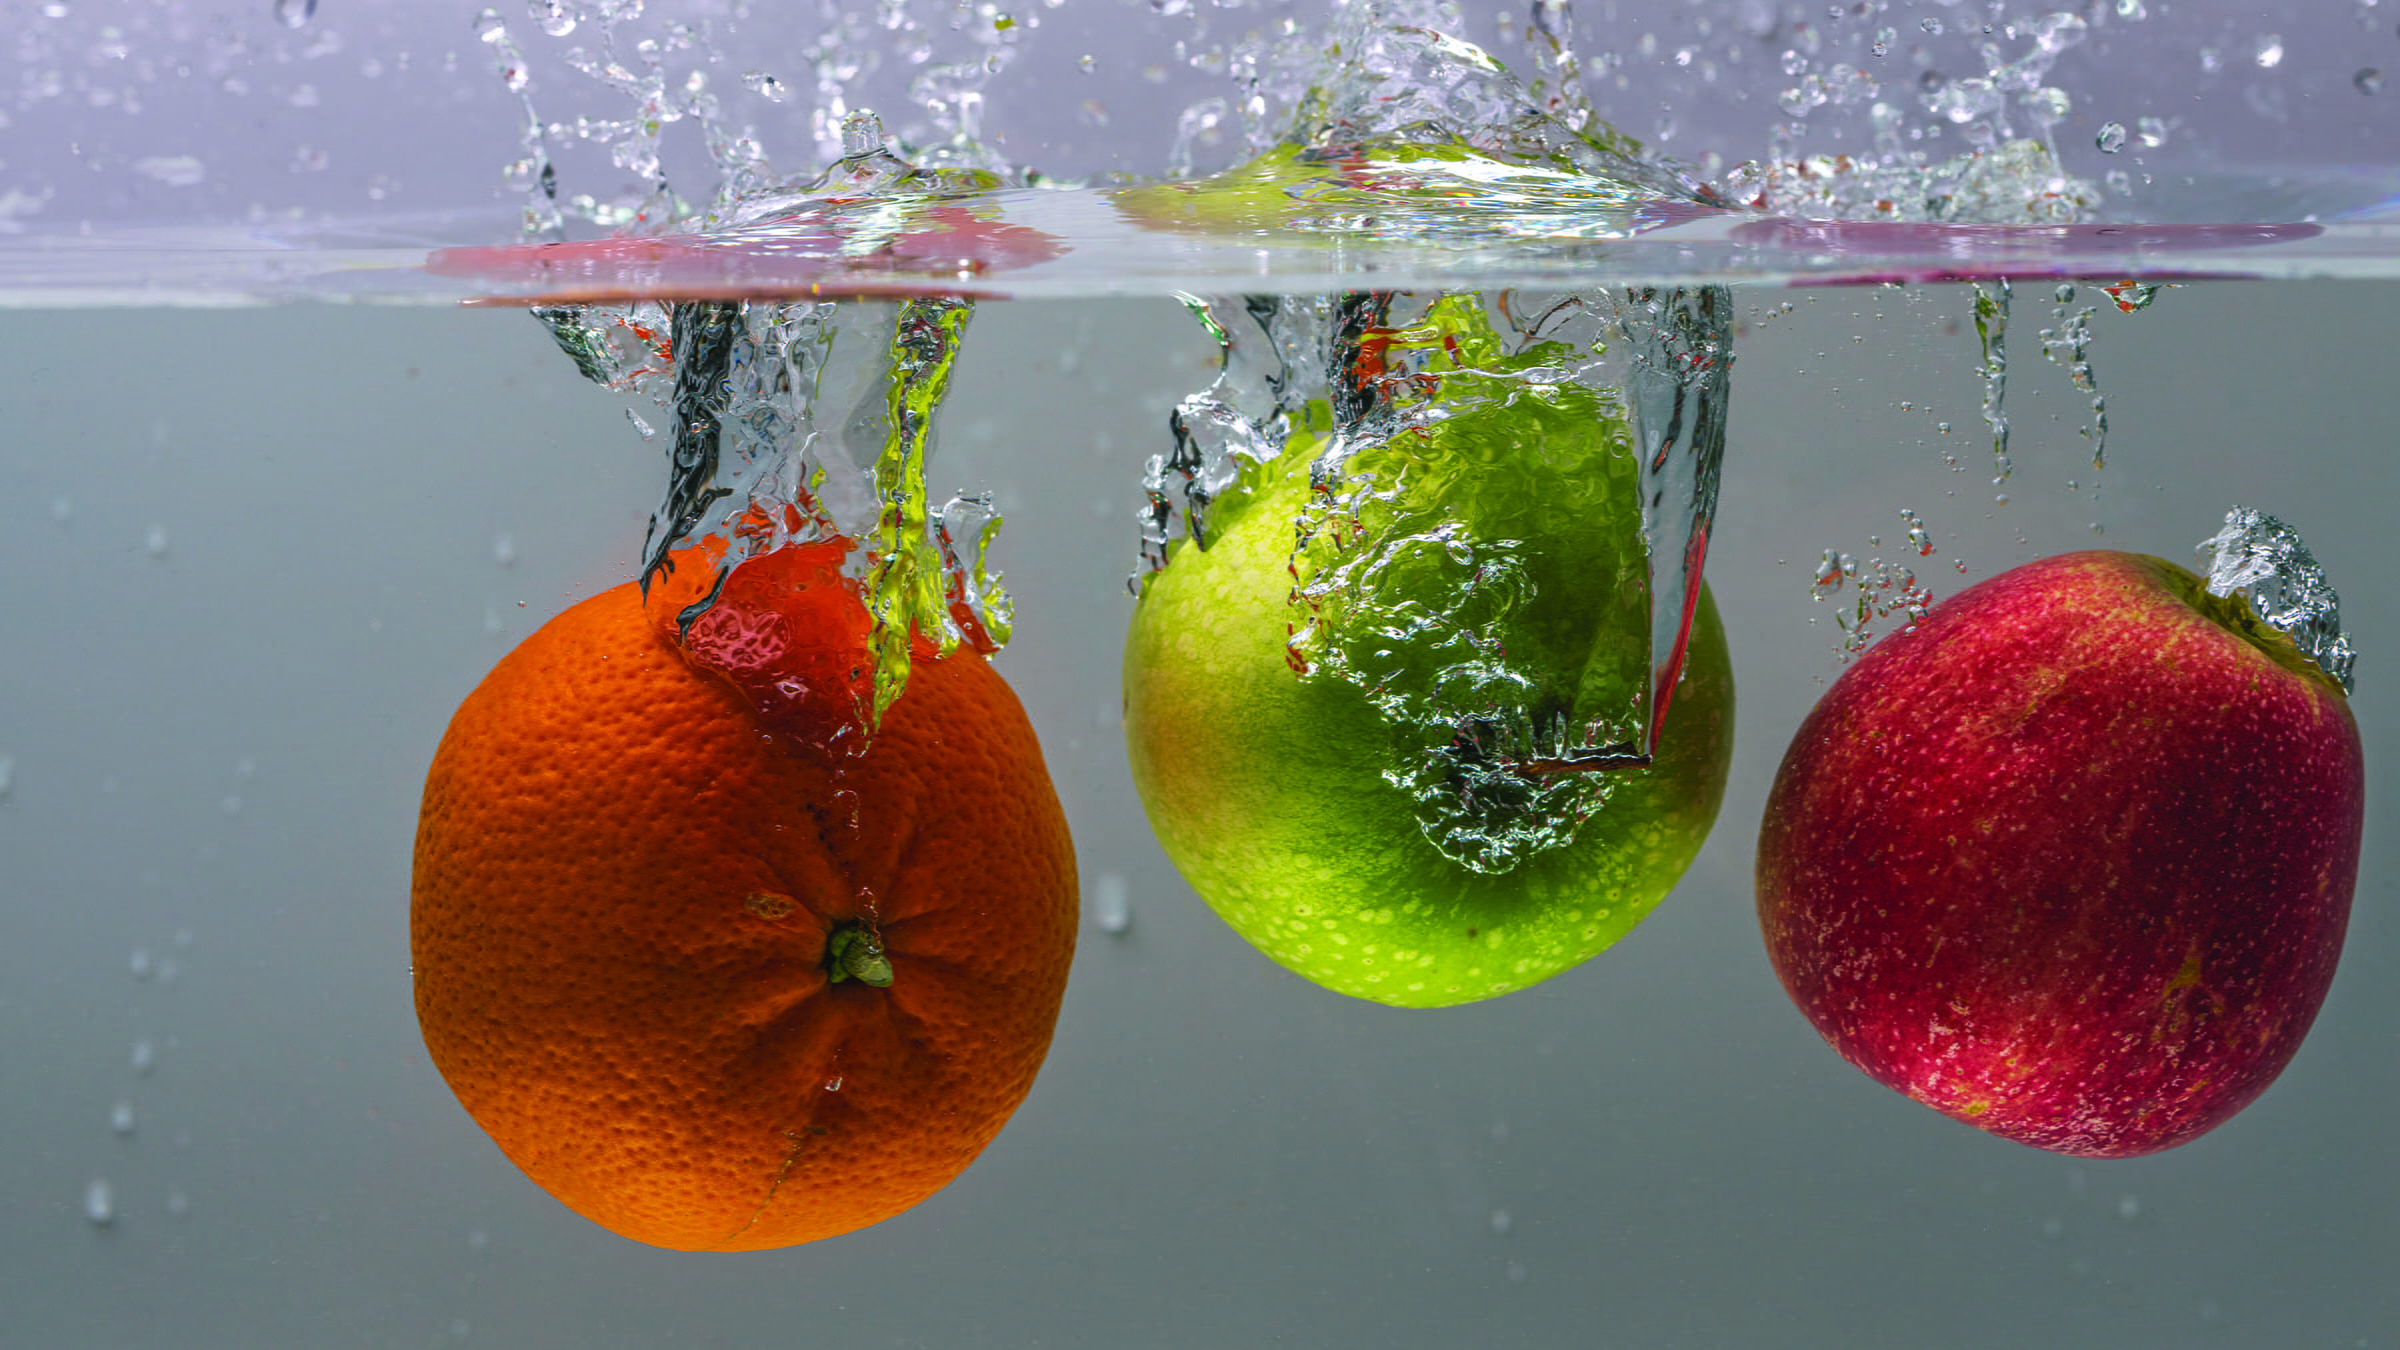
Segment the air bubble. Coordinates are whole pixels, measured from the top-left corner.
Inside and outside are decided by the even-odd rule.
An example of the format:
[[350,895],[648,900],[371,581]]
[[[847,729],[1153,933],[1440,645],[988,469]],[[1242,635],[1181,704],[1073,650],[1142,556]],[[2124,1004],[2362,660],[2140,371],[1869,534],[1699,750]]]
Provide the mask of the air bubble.
[[1510,1232],[1513,1226],[1513,1216],[1506,1208],[1496,1208],[1490,1213],[1489,1222],[1492,1232],[1497,1235],[1505,1235]]
[[503,567],[513,566],[518,556],[517,548],[511,534],[502,531],[495,538],[492,551],[494,560]]
[[315,14],[317,0],[274,0],[274,15],[285,28],[298,29],[305,26]]
[[2383,76],[2379,69],[2367,67],[2357,71],[2353,78],[2354,87],[2363,95],[2373,95],[2379,92],[2383,85]]
[[2102,124],[2095,139],[2096,146],[2102,153],[2111,154],[2119,153],[2127,143],[2128,135],[2126,127],[2120,123],[2112,121]]
[[155,1065],[156,1057],[155,1044],[150,1040],[145,1038],[136,1040],[131,1047],[130,1062],[133,1073],[145,1076],[151,1072]]
[[147,531],[144,541],[145,550],[153,557],[163,557],[169,549],[169,536],[163,525],[154,524]]
[[1115,873],[1104,873],[1097,880],[1094,899],[1094,921],[1103,932],[1113,936],[1122,936],[1129,931],[1131,923],[1129,887],[1126,877]]
[[109,1124],[113,1133],[123,1136],[131,1135],[135,1128],[136,1121],[134,1108],[129,1101],[119,1100],[112,1106],[109,1116]]
[[147,948],[136,947],[128,956],[128,969],[135,979],[148,980],[154,971],[154,963],[152,955]]
[[788,101],[792,96],[790,88],[772,74],[762,71],[749,71],[742,78],[746,87],[771,102],[779,103]]
[[113,1223],[117,1213],[113,1187],[107,1179],[95,1177],[86,1185],[83,1200],[83,1211],[87,1220],[96,1226],[105,1227]]
[[2284,48],[2279,35],[2267,34],[2259,37],[2256,42],[2254,56],[2256,64],[2263,69],[2272,69],[2280,64],[2284,55]]

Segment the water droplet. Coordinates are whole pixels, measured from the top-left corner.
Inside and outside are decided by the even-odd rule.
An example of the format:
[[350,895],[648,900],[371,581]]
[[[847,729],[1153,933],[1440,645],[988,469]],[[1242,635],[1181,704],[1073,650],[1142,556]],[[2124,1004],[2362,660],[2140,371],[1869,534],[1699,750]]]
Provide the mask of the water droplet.
[[770,73],[755,70],[746,73],[743,78],[745,86],[769,101],[779,103],[788,101],[792,97],[790,88]]
[[1937,16],[1926,16],[1920,20],[1920,26],[1923,31],[1929,34],[1938,36],[1944,32],[1944,22]]
[[1952,424],[1946,421],[1936,423],[1937,432],[1941,434],[1949,434],[1952,429]]
[[1879,58],[1887,55],[1898,37],[1895,29],[1888,27],[1877,30],[1871,48],[1872,54]]
[[1077,64],[1080,70],[1087,74],[1093,73],[1096,67],[1095,57],[1087,53],[1078,57]]
[[107,1179],[95,1177],[87,1184],[83,1199],[83,1211],[87,1220],[96,1226],[105,1227],[111,1224],[117,1215],[113,1188]]
[[2279,65],[2284,55],[2284,48],[2279,35],[2267,34],[2259,37],[2256,41],[2254,58],[2257,65],[2265,69],[2270,69]]
[[1131,923],[1129,887],[1125,876],[1111,872],[1102,874],[1097,880],[1094,898],[1094,921],[1102,931],[1112,936],[1121,936],[1129,931]]
[[884,130],[878,116],[870,110],[860,109],[846,116],[841,124],[843,158],[854,159],[882,151],[886,143]]
[[168,550],[169,542],[168,534],[163,525],[153,524],[148,530],[145,537],[144,546],[147,552],[153,557],[163,557]]
[[631,408],[627,408],[624,415],[644,441],[655,439],[656,432],[652,425]]
[[136,1122],[134,1108],[129,1101],[119,1100],[112,1106],[109,1117],[110,1129],[120,1136],[130,1135],[134,1130]]
[[1513,1217],[1506,1208],[1495,1208],[1489,1218],[1490,1227],[1496,1235],[1506,1235],[1513,1226]]
[[2100,151],[2107,154],[2118,154],[2124,147],[2128,139],[2127,127],[2117,122],[2111,121],[2101,125],[2094,142]]
[[274,0],[274,13],[277,20],[286,28],[297,29],[306,25],[315,13],[317,0]]
[[155,1065],[156,1052],[154,1043],[147,1038],[136,1040],[131,1047],[130,1060],[131,1068],[136,1075],[148,1075]]
[[2357,71],[2352,79],[2355,86],[2362,95],[2372,95],[2378,93],[2383,85],[2383,75],[2377,68],[2365,67]]
[[497,44],[507,40],[506,24],[496,9],[487,7],[478,12],[472,21],[472,31],[479,40],[488,44]]
[[550,36],[566,36],[576,28],[578,20],[562,0],[528,0],[528,15]]

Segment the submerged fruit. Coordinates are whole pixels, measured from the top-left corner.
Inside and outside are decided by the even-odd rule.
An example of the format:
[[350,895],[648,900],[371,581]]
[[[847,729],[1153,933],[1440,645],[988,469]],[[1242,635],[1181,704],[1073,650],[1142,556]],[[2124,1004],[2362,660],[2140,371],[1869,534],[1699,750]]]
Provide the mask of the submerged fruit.
[[1077,908],[1073,848],[1032,729],[1008,688],[972,648],[943,657],[920,645],[906,686],[862,750],[858,736],[871,685],[863,604],[839,572],[840,542],[768,553],[734,570],[715,606],[680,639],[672,620],[698,583],[612,590],[564,612],[504,659],[458,710],[429,771],[416,849],[411,932],[419,1019],[431,1057],[470,1114],[530,1177],[576,1211],[627,1238],[677,1249],[742,1250],[788,1245],[861,1228],[916,1204],[956,1176],[996,1134],[1030,1087],[1050,1040],[1072,954]]
[[1162,846],[1193,888],[1238,932],[1277,962],[1340,993],[1426,1008],[1486,999],[1522,989],[1587,960],[1631,930],[1673,885],[1698,851],[1720,802],[1731,750],[1732,686],[1722,627],[1703,591],[1654,764],[1596,770],[1579,755],[1637,738],[1650,668],[1647,558],[1629,418],[1613,391],[1554,377],[1575,362],[1559,344],[1501,342],[1473,296],[1436,300],[1419,323],[1368,332],[1352,370],[1389,402],[1381,428],[1333,430],[1319,404],[1275,459],[1244,462],[1238,483],[1210,503],[1205,549],[1186,539],[1144,584],[1125,652],[1126,735],[1135,782]]
[[1869,652],[1830,689],[1794,737],[1767,804],[1757,860],[1758,909],[1770,956],[1790,995],[1830,1044],[1875,1080],[1971,1125],[2044,1149],[2095,1157],[2135,1156],[2179,1145],[2222,1123],[2264,1091],[2293,1055],[2323,1002],[2343,940],[2364,820],[2360,740],[2343,690],[2237,598],[2212,597],[2193,574],[2153,557],[2090,551],[2031,563],[1963,592]]

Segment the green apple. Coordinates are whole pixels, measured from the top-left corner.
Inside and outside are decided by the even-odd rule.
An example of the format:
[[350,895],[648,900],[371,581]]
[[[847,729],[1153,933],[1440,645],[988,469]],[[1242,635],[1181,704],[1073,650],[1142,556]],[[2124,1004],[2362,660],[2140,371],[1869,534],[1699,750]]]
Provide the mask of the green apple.
[[1420,325],[1374,334],[1362,349],[1378,368],[1407,368],[1389,436],[1337,431],[1324,404],[1311,405],[1277,457],[1243,462],[1239,481],[1211,504],[1205,549],[1185,538],[1143,586],[1128,641],[1124,677],[1128,750],[1135,782],[1160,843],[1193,888],[1241,935],[1283,966],[1342,993],[1400,1006],[1438,1007],[1507,995],[1580,964],[1614,943],[1654,909],[1696,856],[1720,805],[1731,752],[1733,689],[1722,624],[1704,588],[1695,613],[1684,671],[1650,765],[1575,772],[1576,753],[1636,736],[1649,665],[1647,575],[1631,422],[1616,391],[1526,377],[1560,353],[1505,349],[1470,296],[1438,301]]

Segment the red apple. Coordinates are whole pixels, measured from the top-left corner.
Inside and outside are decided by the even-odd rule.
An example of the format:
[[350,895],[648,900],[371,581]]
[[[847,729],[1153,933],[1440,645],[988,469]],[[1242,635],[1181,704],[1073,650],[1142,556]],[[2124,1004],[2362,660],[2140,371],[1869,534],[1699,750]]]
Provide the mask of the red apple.
[[1954,1118],[2034,1147],[2089,1157],[2135,1156],[2183,1144],[2225,1121],[2258,1096],[2289,1062],[2317,1014],[2335,970],[2351,900],[2364,819],[2361,742],[2342,688],[2241,601],[2210,596],[2198,576],[2156,558],[2098,550],[2036,561],[1964,591],[1866,654],[1827,693],[1796,733],[1767,802],[1757,860],[1757,903],[1767,948],[1787,991],[1831,1046],[1870,1077]]

